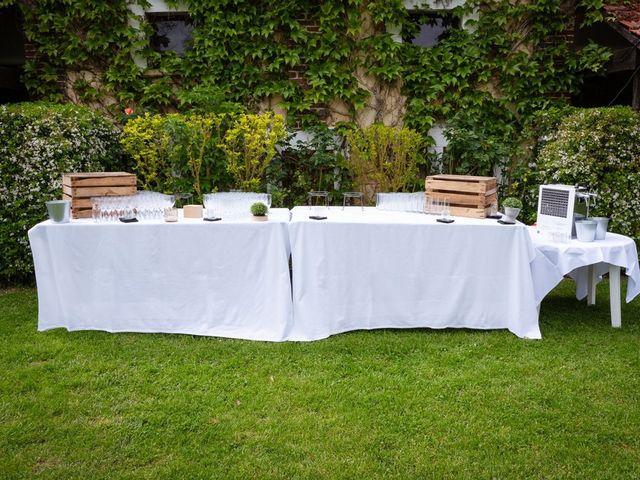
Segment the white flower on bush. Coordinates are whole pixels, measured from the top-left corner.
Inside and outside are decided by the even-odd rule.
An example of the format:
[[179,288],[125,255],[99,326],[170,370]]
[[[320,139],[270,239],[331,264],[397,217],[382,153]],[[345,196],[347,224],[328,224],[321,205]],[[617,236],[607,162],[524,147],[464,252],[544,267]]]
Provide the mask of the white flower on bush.
[[571,114],[562,121],[555,133],[544,137],[545,143],[541,149],[537,161],[537,177],[540,184],[547,183],[585,184],[600,193],[599,202],[592,212],[596,215],[611,216],[611,229],[636,238],[640,238],[640,215],[639,211],[640,183],[640,115],[625,106],[614,108],[590,109],[579,110]]
[[46,212],[42,205],[47,200],[61,196],[62,173],[76,171],[104,171],[104,165],[114,165],[120,155],[118,132],[111,124],[97,113],[82,107],[39,104],[18,104],[10,106],[0,106],[0,216],[0,270],[4,277],[24,277],[32,272],[31,256],[26,233],[31,226],[45,218]]

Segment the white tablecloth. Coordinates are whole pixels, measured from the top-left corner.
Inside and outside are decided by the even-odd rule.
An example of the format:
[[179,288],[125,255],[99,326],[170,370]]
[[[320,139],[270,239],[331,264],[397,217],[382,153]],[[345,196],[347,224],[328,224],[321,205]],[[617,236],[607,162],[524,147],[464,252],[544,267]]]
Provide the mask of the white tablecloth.
[[161,221],[132,223],[94,223],[90,220],[80,220],[65,224],[40,223],[29,231],[35,266],[39,300],[38,330],[64,327],[70,330],[93,329],[114,332],[165,332],[277,341],[285,339],[292,323],[291,289],[288,262],[290,251],[288,236],[289,209],[272,209],[269,222],[207,222],[187,219],[175,224],[168,224]]
[[532,263],[537,256],[526,227],[522,225],[504,226],[493,220],[478,220],[457,217],[454,224],[437,224],[434,216],[412,213],[378,211],[374,208],[330,208],[327,220],[309,220],[310,210],[306,207],[295,207],[292,212],[290,235],[292,249],[294,326],[289,336],[291,340],[317,340],[337,333],[358,329],[427,327],[431,328],[464,327],[478,329],[508,329],[519,337],[541,338],[532,275]]
[[576,282],[576,297],[581,300],[587,296],[588,284],[587,266],[594,265],[598,278],[608,271],[608,265],[613,265],[625,268],[628,277],[626,297],[628,303],[640,293],[640,274],[636,244],[631,238],[613,233],[607,233],[606,239],[592,242],[580,242],[574,239],[567,243],[558,243],[549,241],[536,232],[535,228],[530,226],[529,230],[534,246],[554,268],[554,270],[539,271],[534,273],[537,285],[537,295],[540,300],[566,275],[570,275]]

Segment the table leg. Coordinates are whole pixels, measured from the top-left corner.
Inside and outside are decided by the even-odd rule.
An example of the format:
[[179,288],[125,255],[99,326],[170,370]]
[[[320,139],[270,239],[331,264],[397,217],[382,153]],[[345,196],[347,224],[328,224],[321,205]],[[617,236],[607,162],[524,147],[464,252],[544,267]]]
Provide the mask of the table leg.
[[611,322],[613,327],[621,327],[621,310],[620,287],[620,266],[610,265],[609,270],[610,298]]
[[587,297],[587,305],[595,305],[596,301],[596,288],[597,282],[595,265],[587,265],[587,278],[588,276],[587,283],[588,288]]

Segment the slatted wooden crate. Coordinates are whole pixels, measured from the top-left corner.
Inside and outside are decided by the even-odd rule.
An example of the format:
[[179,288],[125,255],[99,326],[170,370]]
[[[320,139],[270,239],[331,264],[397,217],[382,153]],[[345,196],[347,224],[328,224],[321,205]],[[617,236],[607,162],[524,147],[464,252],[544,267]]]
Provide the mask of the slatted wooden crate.
[[489,177],[458,175],[436,175],[426,177],[425,188],[425,195],[435,200],[449,199],[451,215],[476,218],[484,218],[490,214],[492,204],[497,203],[497,182],[495,177]]
[[136,178],[135,174],[123,172],[86,172],[84,173],[67,173],[63,174],[63,199],[71,200],[71,211],[73,219],[91,217],[91,197],[108,196],[133,195],[136,193]]

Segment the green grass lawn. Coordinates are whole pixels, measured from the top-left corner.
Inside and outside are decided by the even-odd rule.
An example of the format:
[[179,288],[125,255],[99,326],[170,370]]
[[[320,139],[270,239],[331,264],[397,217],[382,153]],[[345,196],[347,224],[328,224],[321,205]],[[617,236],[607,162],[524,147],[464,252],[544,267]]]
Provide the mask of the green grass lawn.
[[599,304],[591,308],[573,298],[573,284],[566,280],[543,302],[541,316],[542,341],[525,341],[506,331],[432,330],[386,330],[350,333],[311,343],[270,343],[162,334],[112,334],[101,332],[36,331],[37,298],[32,288],[0,292],[0,478],[154,479],[159,478],[342,478],[346,479],[391,478],[505,478],[640,479],[640,298],[623,307],[623,329],[610,328],[607,283],[598,287]]

